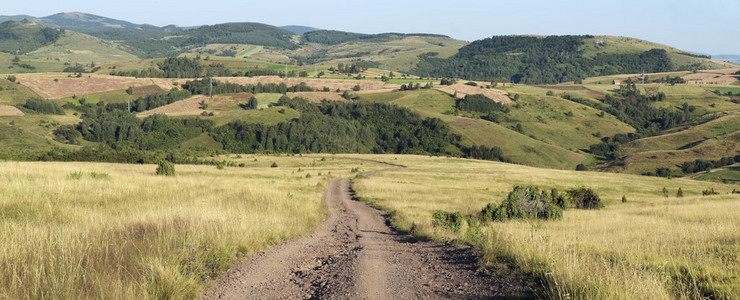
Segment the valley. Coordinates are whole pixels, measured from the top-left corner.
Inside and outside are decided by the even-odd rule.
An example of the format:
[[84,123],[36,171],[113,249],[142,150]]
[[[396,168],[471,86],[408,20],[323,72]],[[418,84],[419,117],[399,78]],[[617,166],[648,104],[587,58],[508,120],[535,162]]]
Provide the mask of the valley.
[[740,143],[740,66],[645,40],[606,35],[498,36],[470,42],[438,34],[388,33],[370,34],[243,22],[191,27],[144,25],[82,13],[62,13],[46,17],[0,16],[0,195],[0,298],[140,298],[144,299],[279,298],[541,298],[732,299],[740,295],[739,275]]

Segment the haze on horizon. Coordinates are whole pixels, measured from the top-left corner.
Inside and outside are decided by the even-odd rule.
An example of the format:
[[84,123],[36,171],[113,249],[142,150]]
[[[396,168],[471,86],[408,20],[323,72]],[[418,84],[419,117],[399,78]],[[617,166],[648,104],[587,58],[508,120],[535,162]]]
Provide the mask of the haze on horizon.
[[571,0],[563,1],[532,0],[520,1],[472,1],[466,0],[454,2],[410,0],[401,2],[385,0],[367,1],[349,1],[329,0],[307,1],[286,0],[277,2],[254,1],[216,0],[205,2],[161,0],[135,0],[115,2],[84,0],[70,0],[61,2],[53,0],[28,0],[21,2],[11,2],[3,8],[2,15],[27,15],[42,17],[62,12],[78,11],[141,24],[191,26],[216,24],[230,22],[256,22],[279,26],[286,25],[299,25],[325,29],[366,33],[394,32],[443,34],[458,39],[472,41],[496,35],[530,34],[549,35],[585,34],[627,36],[664,44],[683,50],[712,55],[740,54],[740,45],[735,38],[740,35],[740,0],[720,0],[700,1],[696,0],[616,1]]

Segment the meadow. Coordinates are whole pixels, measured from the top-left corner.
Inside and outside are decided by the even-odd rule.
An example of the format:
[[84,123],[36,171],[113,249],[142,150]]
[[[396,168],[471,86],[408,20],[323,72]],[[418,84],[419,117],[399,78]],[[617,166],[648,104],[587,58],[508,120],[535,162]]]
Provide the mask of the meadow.
[[[621,174],[551,170],[492,162],[411,156],[383,156],[376,159],[407,165],[406,169],[378,174],[372,177],[355,180],[354,189],[360,199],[392,213],[392,223],[398,228],[421,238],[466,243],[481,247],[485,256],[483,260],[501,274],[516,270],[529,274],[543,286],[539,296],[548,298],[623,299],[657,299],[734,298],[740,295],[740,263],[739,259],[740,247],[740,195],[729,193],[737,186],[680,179],[667,179]],[[561,191],[580,186],[592,187],[605,203],[606,207],[599,210],[566,209],[563,219],[553,221],[523,220],[483,224],[473,221],[464,222],[458,234],[433,225],[433,213],[437,210],[461,213],[475,217],[487,203],[500,203],[515,185],[535,185],[546,189],[556,188]],[[702,191],[714,189],[719,195],[702,196]],[[676,197],[679,187],[685,196]]]
[[136,165],[97,163],[26,162],[0,162],[0,298],[19,299],[111,298],[116,299],[173,299],[196,298],[235,260],[251,256],[256,251],[314,231],[328,213],[322,202],[328,176],[354,176],[353,171],[371,171],[384,167],[333,156],[290,157],[268,156],[232,156],[210,158],[216,160],[227,160],[245,167],[218,167],[210,165],[176,165],[176,177],[155,176],[156,165]]

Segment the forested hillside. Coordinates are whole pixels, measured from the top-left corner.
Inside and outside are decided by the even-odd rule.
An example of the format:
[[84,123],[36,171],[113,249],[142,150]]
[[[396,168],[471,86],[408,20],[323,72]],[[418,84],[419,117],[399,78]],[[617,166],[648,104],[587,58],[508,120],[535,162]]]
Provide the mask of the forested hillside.
[[26,20],[18,22],[12,21],[7,21],[0,24],[0,51],[13,54],[23,54],[37,49],[55,42],[64,34],[64,30],[56,29],[37,24]]
[[332,30],[317,30],[304,33],[303,38],[308,42],[329,45],[335,45],[347,42],[360,40],[364,42],[385,42],[410,36],[421,36],[444,37],[448,37],[443,35],[427,34],[411,34],[393,33],[371,34],[366,34],[347,32]]
[[437,58],[434,52],[423,55],[414,73],[426,77],[443,77],[532,84],[546,83],[550,84],[577,80],[592,76],[630,73],[674,71],[677,67],[672,62],[666,50],[658,49],[629,53],[598,53],[592,57],[585,57],[582,49],[586,40],[594,38],[591,36],[551,36],[545,37],[523,36],[495,36],[490,38],[476,41],[460,49],[457,54],[449,58]]
[[181,32],[172,37],[164,38],[130,40],[125,42],[137,54],[142,57],[146,57],[150,58],[172,56],[182,53],[184,50],[216,43],[235,44],[249,44],[267,46],[285,49],[295,49],[299,46],[292,41],[293,32],[273,26],[257,23],[227,23],[218,25],[206,26]]

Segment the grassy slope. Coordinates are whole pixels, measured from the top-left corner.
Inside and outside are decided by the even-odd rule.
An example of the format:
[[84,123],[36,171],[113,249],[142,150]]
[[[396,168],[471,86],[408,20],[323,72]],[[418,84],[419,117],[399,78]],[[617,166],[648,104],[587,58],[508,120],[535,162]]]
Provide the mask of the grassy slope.
[[358,58],[357,55],[362,54],[360,57],[362,60],[378,62],[382,64],[388,64],[388,69],[396,71],[407,72],[413,69],[418,61],[418,55],[430,52],[435,52],[439,53],[439,57],[448,57],[454,55],[459,48],[467,44],[467,42],[441,37],[417,37],[419,36],[378,43],[371,43],[356,41],[330,46],[310,43],[302,48],[288,53],[290,55],[306,56],[318,51],[328,51],[327,63],[334,64],[343,61],[347,61]]
[[599,110],[554,96],[546,96],[547,90],[533,87],[516,85],[511,88],[504,88],[510,93],[520,94],[521,99],[517,102],[521,108],[511,110],[507,118],[503,118],[500,124],[512,128],[521,122],[524,133],[549,144],[556,145],[574,151],[581,149],[588,149],[589,145],[599,143],[602,136],[612,136],[618,133],[627,133],[636,131],[632,127],[618,120],[613,116],[607,114],[603,117],[599,117]]
[[103,64],[137,59],[137,57],[120,49],[114,44],[88,35],[70,31],[66,31],[64,35],[55,43],[41,48],[28,54],[31,57],[38,61],[49,60],[73,64],[77,63],[84,64],[89,64],[93,62],[97,64]]
[[586,162],[588,158],[584,155],[570,151],[558,146],[551,145],[521,134],[495,123],[483,120],[445,114],[454,110],[454,100],[446,94],[436,91],[416,91],[393,93],[369,94],[361,96],[361,101],[392,103],[413,109],[425,116],[439,118],[451,125],[454,132],[462,136],[464,145],[481,145],[501,147],[505,156],[515,162],[528,165],[544,166],[554,168],[569,169],[574,168],[577,164]]
[[[740,284],[736,279],[740,269],[736,256],[740,248],[740,216],[736,212],[740,207],[740,197],[726,194],[735,186],[681,179],[669,179],[621,174],[551,170],[499,163],[468,160],[406,156],[379,156],[375,159],[407,165],[406,169],[378,174],[372,177],[355,181],[354,187],[358,197],[393,212],[392,223],[401,229],[411,231],[416,235],[442,240],[456,240],[481,246],[487,261],[505,274],[510,267],[530,272],[545,279],[544,298],[621,298],[650,299],[695,298],[710,295],[733,298],[740,296]],[[565,211],[563,221],[516,221],[484,225],[478,233],[463,222],[462,231],[458,234],[433,226],[432,215],[435,210],[460,211],[464,214],[476,214],[488,203],[499,203],[515,185],[529,184],[562,190],[585,185],[593,188],[607,205],[605,209],[594,211],[572,209]],[[702,191],[711,187],[723,195],[700,197]],[[680,186],[686,198],[673,197]],[[668,189],[671,196],[665,199],[661,192],[664,187]],[[624,194],[628,200],[627,204],[620,201]]]
[[[599,53],[619,53],[619,54],[643,52],[653,49],[662,49],[667,51],[669,56],[675,67],[678,67],[699,64],[700,69],[719,69],[724,67],[724,65],[709,60],[705,58],[700,58],[689,56],[687,52],[668,46],[652,42],[627,37],[609,36],[597,36],[593,38],[586,40],[582,48],[586,57],[592,57]],[[595,41],[603,41],[602,45],[597,47]]]
[[7,116],[0,116],[0,155],[13,153],[49,150],[55,147],[74,147],[54,141],[52,132],[61,125],[68,124],[76,124],[80,122],[79,118],[68,113],[64,115],[27,114],[21,117],[15,116],[11,117]]
[[0,86],[2,89],[0,92],[0,105],[8,105],[13,106],[20,103],[25,103],[26,100],[33,97],[40,97],[36,93],[29,88],[21,84],[14,83],[7,80],[6,76],[0,77]]

